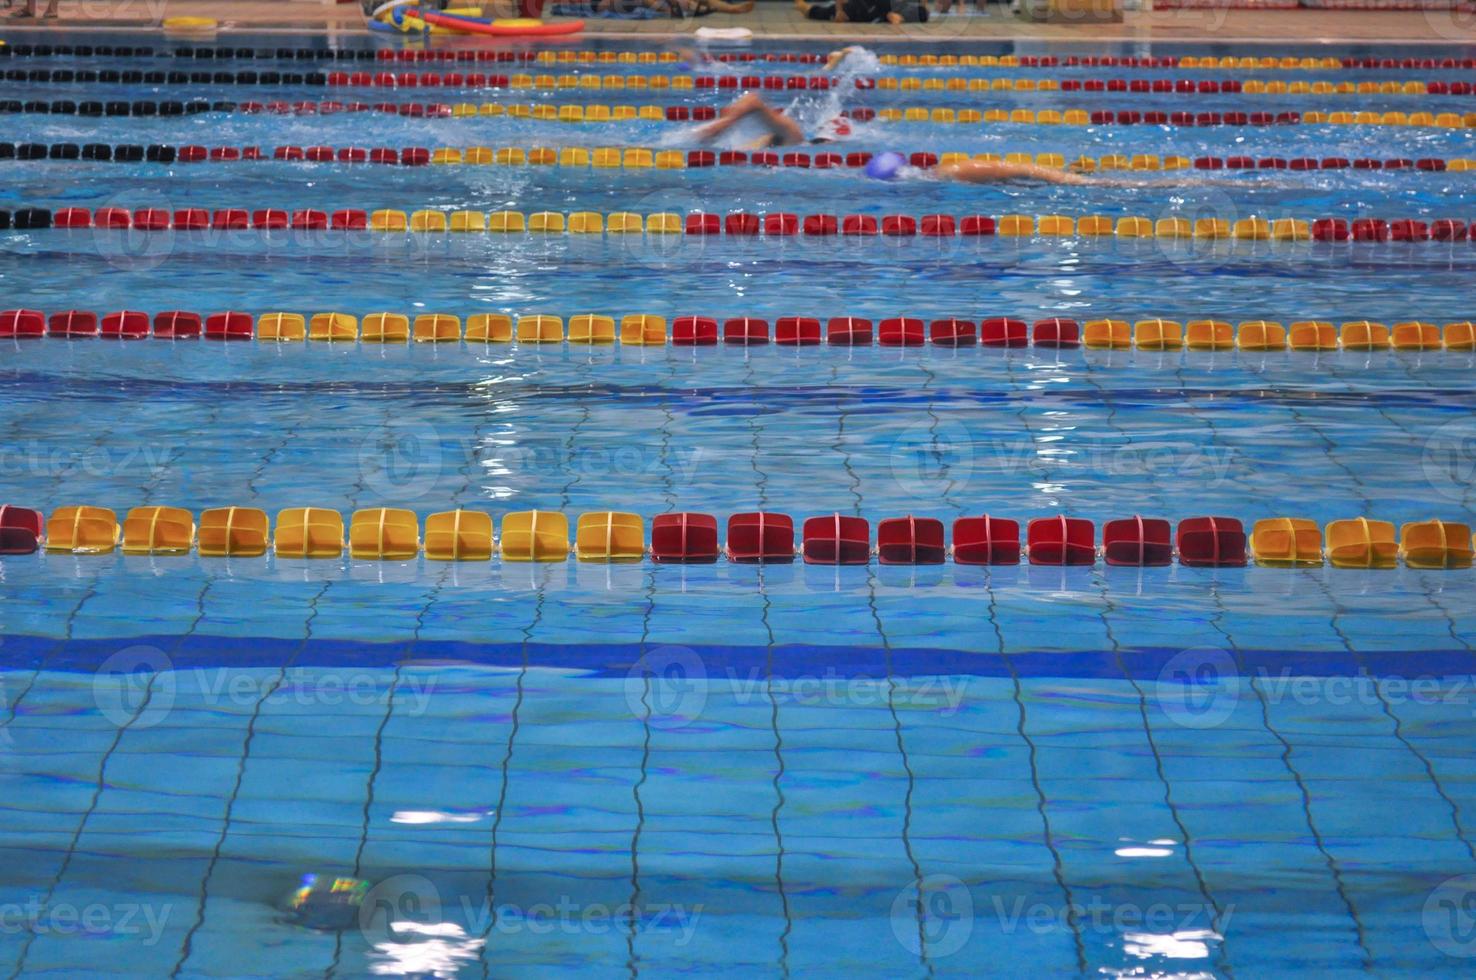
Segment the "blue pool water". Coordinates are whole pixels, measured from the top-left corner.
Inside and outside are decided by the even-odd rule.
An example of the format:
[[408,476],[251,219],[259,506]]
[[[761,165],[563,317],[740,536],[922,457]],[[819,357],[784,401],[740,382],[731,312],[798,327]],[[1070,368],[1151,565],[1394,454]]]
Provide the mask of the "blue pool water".
[[[1406,569],[711,566],[320,561],[44,554],[0,559],[0,965],[9,975],[366,976],[670,975],[1225,975],[1454,973],[1476,953],[1476,771],[1471,760],[1475,572]],[[66,504],[361,508],[674,512],[963,516],[1199,516],[1474,520],[1472,353],[1285,353],[920,349],[126,344],[51,339],[0,346],[0,501],[48,510]],[[5,308],[354,311],[853,316],[1449,320],[1468,319],[1472,245],[1058,239],[757,241],[553,236],[157,235],[51,230],[4,232],[0,276]],[[1471,218],[1473,174],[1366,171],[1149,176],[1137,187],[875,185],[850,172],[392,168],[266,162],[183,165],[6,161],[0,207],[226,207],[1161,215]],[[224,145],[687,145],[675,124],[210,115],[165,120],[7,115],[7,140]],[[1473,156],[1466,131],[1360,126],[1186,129],[872,124],[847,148],[1267,156]],[[1179,109],[1184,98],[1106,93],[865,93],[862,104]],[[370,882],[365,915],[342,930],[310,930],[284,916],[282,901],[310,871]],[[1194,110],[1471,110],[1470,97],[1195,96]],[[1411,72],[1167,71],[1134,76],[1370,80]],[[598,93],[545,101],[716,104],[717,93]],[[1109,76],[1112,69],[962,69],[968,76]],[[12,99],[81,98],[78,87],[7,82]],[[322,99],[307,88],[252,92],[252,98]],[[188,95],[244,99],[238,88],[190,88]]]

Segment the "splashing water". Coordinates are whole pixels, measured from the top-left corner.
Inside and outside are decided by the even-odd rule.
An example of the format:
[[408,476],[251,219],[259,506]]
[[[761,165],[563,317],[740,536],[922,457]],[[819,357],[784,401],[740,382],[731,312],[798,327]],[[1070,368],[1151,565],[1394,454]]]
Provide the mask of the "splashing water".
[[[840,115],[846,107],[845,97],[855,91],[854,80],[879,73],[881,66],[878,58],[871,50],[852,45],[847,55],[830,74],[837,82],[829,90],[800,93],[788,104],[781,107],[785,115],[794,120],[806,134],[818,133],[826,122]],[[721,149],[738,149],[751,144],[768,131],[762,122],[752,119],[739,122],[716,140],[714,145]],[[702,127],[698,126],[665,133],[658,139],[661,146],[687,145],[695,141]],[[732,66],[714,60],[702,66],[702,72],[729,72],[735,70]],[[872,127],[852,122],[853,137],[864,138],[877,134]]]

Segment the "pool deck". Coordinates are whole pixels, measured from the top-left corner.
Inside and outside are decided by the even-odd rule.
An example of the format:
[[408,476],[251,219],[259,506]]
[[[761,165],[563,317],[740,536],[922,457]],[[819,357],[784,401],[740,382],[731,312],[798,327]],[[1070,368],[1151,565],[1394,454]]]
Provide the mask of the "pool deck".
[[[1219,43],[1317,44],[1359,42],[1445,44],[1476,44],[1476,14],[1453,11],[1178,10],[1129,12],[1122,23],[1031,23],[1013,17],[1004,6],[989,6],[984,13],[937,15],[930,23],[898,29],[885,26],[823,23],[803,20],[788,3],[763,2],[752,14],[710,17],[697,20],[590,20],[585,33],[613,37],[666,38],[690,33],[700,27],[747,27],[765,38],[798,40],[812,38],[861,39],[870,44],[910,40],[947,41],[997,40],[1084,41],[1203,41]],[[0,25],[0,35],[47,30],[52,26],[68,29],[156,26],[164,17],[189,16],[217,18],[224,30],[277,31],[362,31],[358,4],[319,4],[297,0],[255,0],[227,3],[216,0],[61,0],[58,21]]]

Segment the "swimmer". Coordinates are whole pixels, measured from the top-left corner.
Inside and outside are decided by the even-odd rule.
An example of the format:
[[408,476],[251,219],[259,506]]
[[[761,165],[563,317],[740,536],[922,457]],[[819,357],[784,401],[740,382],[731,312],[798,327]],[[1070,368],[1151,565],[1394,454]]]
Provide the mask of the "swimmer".
[[759,150],[776,146],[786,146],[807,143],[831,143],[849,138],[853,132],[850,119],[838,113],[822,121],[813,133],[807,135],[799,124],[767,104],[757,93],[749,92],[724,109],[719,119],[697,130],[697,138],[704,143],[711,142],[744,120],[754,119],[769,131],[741,147],[746,150]]
[[829,54],[821,69],[823,71],[835,71],[845,60],[853,55],[862,53],[865,49],[856,45],[848,45]]
[[1111,185],[1122,186],[1122,182],[1109,178],[1098,178],[1067,170],[1030,163],[1017,163],[995,162],[970,159],[934,167],[932,172],[937,178],[965,183],[979,184],[1013,182],[1036,182],[1063,185]]
[[[902,177],[933,178],[971,184],[1022,183],[1036,183],[1077,186],[1138,187],[1151,186],[1153,182],[1132,179],[1085,175],[1072,169],[1057,168],[1031,163],[1017,163],[971,159],[939,165],[929,169],[910,169],[901,154],[889,151],[874,155],[865,168],[866,175],[878,180],[892,180]],[[1199,178],[1177,182],[1176,186],[1204,186],[1208,182]]]
[[[681,59],[679,65],[689,69],[722,64],[709,54],[695,47],[683,45],[677,45],[669,49]],[[851,56],[863,53],[866,49],[858,45],[849,45],[829,53],[819,71],[834,72]]]

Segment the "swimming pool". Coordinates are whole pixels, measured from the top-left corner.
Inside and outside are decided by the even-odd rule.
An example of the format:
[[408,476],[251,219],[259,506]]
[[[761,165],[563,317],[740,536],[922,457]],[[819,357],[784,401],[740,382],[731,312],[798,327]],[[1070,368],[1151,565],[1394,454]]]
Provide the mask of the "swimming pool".
[[[1472,953],[1471,570],[1118,566],[364,561],[39,552],[0,559],[5,867],[0,954],[11,972],[182,975],[665,973],[1138,974],[1390,973],[1458,969]],[[1286,351],[837,346],[119,342],[50,338],[4,341],[4,504],[141,506],[447,510],[693,512],[936,518],[1167,517],[1473,521],[1471,351]],[[913,236],[488,234],[12,228],[0,256],[7,309],[554,315],[867,318],[1466,321],[1472,243],[1090,235]],[[770,214],[1134,217],[1467,220],[1473,171],[1412,168],[1145,172],[1143,187],[966,187],[915,179],[882,186],[845,167],[384,166],[268,160],[172,163],[7,159],[3,208],[306,210]],[[242,101],[717,106],[727,89],[478,90],[31,81],[7,80],[7,98],[29,101],[209,99],[238,109],[173,117],[8,114],[13,143],[260,147],[690,148],[689,123],[241,111]],[[869,121],[842,152],[879,151],[1458,161],[1471,152],[1466,128],[1303,122],[1264,126],[951,124]],[[847,91],[846,106],[1104,111],[1465,113],[1470,95],[934,90]],[[1456,80],[1460,70],[881,65],[880,78]],[[363,922],[318,931],[287,920],[280,905],[307,872],[368,881]],[[175,70],[185,60],[12,53],[8,69]],[[531,64],[529,74],[674,75],[670,64]],[[211,59],[210,72],[316,70],[272,57]],[[759,61],[702,72],[794,76],[814,67]],[[582,41],[569,50],[638,51]]]

